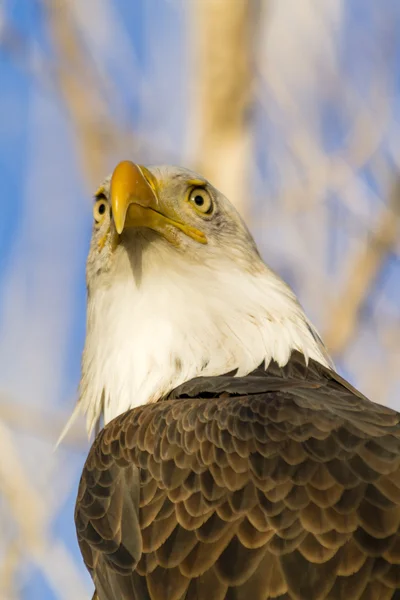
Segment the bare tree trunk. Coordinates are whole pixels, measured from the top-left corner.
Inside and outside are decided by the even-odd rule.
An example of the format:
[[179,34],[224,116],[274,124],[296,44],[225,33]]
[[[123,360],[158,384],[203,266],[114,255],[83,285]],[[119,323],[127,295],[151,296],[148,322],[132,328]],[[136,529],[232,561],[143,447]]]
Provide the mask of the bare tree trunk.
[[197,76],[192,82],[193,101],[195,108],[194,122],[198,132],[198,142],[195,160],[196,168],[218,187],[229,199],[233,201],[243,216],[247,217],[249,197],[247,192],[251,147],[249,117],[253,94],[252,77],[252,36],[254,32],[254,13],[259,3],[246,0],[195,0],[190,17],[193,27],[193,34],[195,41],[195,64],[192,71]]

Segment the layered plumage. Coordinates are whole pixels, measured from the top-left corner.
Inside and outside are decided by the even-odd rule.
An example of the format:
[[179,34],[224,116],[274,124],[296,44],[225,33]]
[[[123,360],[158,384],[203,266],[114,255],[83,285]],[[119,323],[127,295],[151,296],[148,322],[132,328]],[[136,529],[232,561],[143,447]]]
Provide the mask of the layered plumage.
[[[398,413],[367,400],[334,372],[319,337],[305,317],[292,292],[261,261],[245,227],[215,190],[210,191],[215,210],[239,239],[239,250],[231,251],[223,236],[209,226],[213,217],[179,220],[197,230],[193,238],[188,229],[172,240],[170,231],[148,230],[151,223],[135,213],[128,224],[118,216],[121,204],[118,169],[114,174],[111,190],[102,188],[114,211],[108,222],[107,239],[99,250],[99,226],[95,230],[88,270],[89,302],[88,337],[85,351],[81,406],[89,413],[89,428],[98,418],[101,407],[107,404],[106,421],[116,416],[97,436],[83,470],[76,507],[76,528],[83,557],[94,581],[99,600],[305,600],[340,599],[385,600],[400,598],[400,432]],[[170,169],[145,171],[126,165],[132,202],[138,202],[145,192],[135,193],[141,174],[154,191],[159,211],[166,215],[165,193],[171,193],[177,204],[194,174]],[[202,276],[213,269],[215,278],[206,290]],[[196,262],[196,250],[201,243],[203,261]],[[208,243],[198,242],[203,232]],[[154,335],[146,341],[146,328]],[[123,236],[112,228],[115,221]],[[184,309],[184,297],[192,302]],[[169,311],[167,301],[177,303]],[[199,188],[210,190],[206,182]]]

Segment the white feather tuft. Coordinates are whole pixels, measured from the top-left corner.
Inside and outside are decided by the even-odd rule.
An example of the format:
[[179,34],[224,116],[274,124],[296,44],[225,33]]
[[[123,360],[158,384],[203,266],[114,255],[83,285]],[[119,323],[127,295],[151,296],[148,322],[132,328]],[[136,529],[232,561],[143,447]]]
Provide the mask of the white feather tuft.
[[295,349],[325,365],[330,364],[327,354],[315,331],[308,321],[290,288],[260,261],[260,267],[252,273],[227,260],[226,264],[194,264],[173,248],[168,251],[164,244],[162,259],[158,252],[148,252],[142,259],[140,277],[135,275],[126,251],[119,251],[117,268],[110,285],[100,285],[91,291],[88,303],[88,330],[83,359],[82,376],[79,406],[87,414],[87,428],[90,433],[104,411],[104,423],[130,408],[157,400],[179,385],[195,377],[218,375],[237,369],[237,375],[245,376],[264,361],[266,368],[273,358],[280,366],[286,365],[291,353]]

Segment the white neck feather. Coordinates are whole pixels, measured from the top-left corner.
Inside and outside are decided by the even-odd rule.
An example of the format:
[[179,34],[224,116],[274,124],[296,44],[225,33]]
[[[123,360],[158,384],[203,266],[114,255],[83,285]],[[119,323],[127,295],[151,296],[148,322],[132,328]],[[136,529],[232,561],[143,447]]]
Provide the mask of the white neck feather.
[[214,269],[211,264],[195,265],[173,250],[166,256],[164,246],[162,260],[156,251],[144,257],[136,274],[125,251],[120,253],[117,274],[113,274],[110,285],[101,285],[90,292],[88,303],[88,328],[83,360],[79,407],[87,414],[87,427],[90,433],[103,411],[105,423],[130,408],[157,400],[179,385],[195,377],[218,375],[237,369],[239,375],[245,375],[265,361],[266,367],[273,358],[281,367],[288,362],[291,352],[295,349],[325,365],[329,365],[329,359],[315,331],[306,318],[292,291],[272,272],[263,264],[252,274],[231,262]]

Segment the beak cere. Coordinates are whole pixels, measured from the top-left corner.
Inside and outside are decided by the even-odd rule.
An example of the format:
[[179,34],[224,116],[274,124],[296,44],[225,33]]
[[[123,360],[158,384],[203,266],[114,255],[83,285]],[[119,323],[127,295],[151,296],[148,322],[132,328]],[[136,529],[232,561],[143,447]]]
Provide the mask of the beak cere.
[[157,200],[153,190],[144,176],[141,167],[130,161],[123,161],[117,165],[112,175],[111,181],[110,192],[112,211],[114,222],[117,231],[120,235],[126,226],[148,226],[151,224],[146,222],[145,214],[153,212],[147,210],[155,207]]

